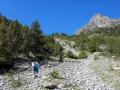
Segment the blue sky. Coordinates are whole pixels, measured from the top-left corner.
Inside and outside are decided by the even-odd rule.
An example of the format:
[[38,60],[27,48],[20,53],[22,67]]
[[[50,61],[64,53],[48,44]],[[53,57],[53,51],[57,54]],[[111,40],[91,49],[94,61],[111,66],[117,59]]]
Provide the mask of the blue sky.
[[0,0],[0,12],[4,15],[13,20],[16,19],[20,21],[23,24],[31,25],[32,21],[35,20],[39,20],[40,24],[41,22],[42,29],[45,34],[50,34],[56,32],[61,32],[72,35],[73,33],[74,35],[75,31],[87,23],[91,17],[97,13],[99,13],[103,15],[108,16],[112,18],[120,18],[120,0]]

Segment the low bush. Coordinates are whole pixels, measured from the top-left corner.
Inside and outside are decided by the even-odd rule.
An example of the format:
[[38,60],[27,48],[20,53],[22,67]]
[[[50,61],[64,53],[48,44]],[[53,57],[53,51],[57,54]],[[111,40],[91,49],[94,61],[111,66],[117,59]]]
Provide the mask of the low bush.
[[89,57],[88,56],[86,52],[85,51],[81,51],[79,54],[78,58],[81,59]]
[[70,51],[68,51],[66,55],[67,57],[72,58],[76,58],[76,56]]
[[64,79],[58,74],[60,73],[56,70],[53,70],[50,74],[53,78],[58,79]]

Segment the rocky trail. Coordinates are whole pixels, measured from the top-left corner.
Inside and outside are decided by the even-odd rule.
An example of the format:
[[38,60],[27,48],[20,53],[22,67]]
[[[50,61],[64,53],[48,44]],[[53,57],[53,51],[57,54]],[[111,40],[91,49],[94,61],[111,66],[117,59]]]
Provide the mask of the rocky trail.
[[69,62],[66,62],[62,64],[59,66],[58,67],[59,70],[63,73],[64,73],[63,76],[66,77],[66,78],[68,81],[69,82],[73,85],[77,85],[78,86],[83,90],[115,90],[114,88],[110,86],[103,82],[101,78],[95,74],[95,72],[89,68],[89,64],[93,61],[91,60],[95,60],[93,59],[93,55],[91,55],[87,58],[89,59],[84,59],[80,62],[71,62],[73,63]]
[[[48,65],[47,63],[45,68],[44,66],[41,70],[41,74],[40,78],[34,79],[34,76],[32,71],[28,70],[23,71],[23,72],[18,73],[13,77],[17,78],[21,78],[23,79],[25,84],[23,84],[23,86],[16,89],[14,89],[10,86],[8,85],[9,79],[5,80],[4,77],[5,76],[0,76],[0,90],[43,90],[45,89],[41,89],[39,88],[44,87],[48,85],[51,85],[52,83],[53,82],[49,81],[49,73],[53,70],[55,69],[59,71],[61,76],[66,79],[65,80],[65,81],[61,83],[59,83],[58,87],[60,87],[54,90],[75,90],[73,89],[68,89],[67,87],[67,89],[63,87],[65,83],[70,86],[70,85],[72,86],[76,86],[80,88],[81,89],[76,89],[79,90],[115,90],[114,88],[110,86],[103,82],[101,78],[96,75],[94,71],[89,68],[89,65],[92,61],[94,57],[95,56],[91,55],[86,59],[84,59],[72,62],[65,62],[61,63],[55,62],[49,62]],[[52,66],[55,65],[57,66]]]
[[[23,66],[25,66],[26,70],[24,70],[12,76],[16,79],[14,80],[19,80],[19,77],[22,81],[24,83],[20,86],[22,87],[14,88],[9,85],[10,84],[8,83],[12,81],[8,78],[6,80],[6,75],[0,75],[0,90],[117,90],[111,86],[106,84],[95,72],[95,71],[90,69],[89,66],[94,59],[94,54],[90,55],[89,54],[88,58],[84,59],[79,59],[75,60],[67,58],[65,58],[65,62],[61,63],[58,62],[60,61],[48,61],[45,65],[44,63],[44,67],[42,66],[40,73],[40,77],[36,79],[34,79],[34,75],[32,70],[29,68],[31,68],[31,64],[26,63],[26,65],[24,62]],[[59,79],[54,79],[50,77],[50,73],[54,70],[57,70],[62,77],[64,78],[63,80]],[[53,85],[57,85],[53,87],[55,88],[53,89],[48,89],[45,87],[51,86]],[[68,48],[72,50],[75,51],[77,50],[73,50],[73,48]],[[68,47],[68,46],[66,47],[67,49]],[[22,65],[19,66],[22,67]],[[78,88],[75,88],[76,87]]]

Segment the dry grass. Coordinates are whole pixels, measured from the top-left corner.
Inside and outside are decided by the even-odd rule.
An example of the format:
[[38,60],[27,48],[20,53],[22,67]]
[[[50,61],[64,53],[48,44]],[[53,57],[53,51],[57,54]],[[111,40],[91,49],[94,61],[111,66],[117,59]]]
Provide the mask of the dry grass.
[[99,76],[100,76],[103,81],[108,84],[113,86],[114,87],[118,90],[120,90],[120,72],[118,71],[113,70],[112,66],[113,68],[113,65],[115,65],[119,64],[120,66],[120,62],[119,62],[115,60],[110,60],[106,58],[104,59],[100,58],[96,60],[95,60],[90,64],[90,68],[94,70],[95,70],[95,71],[98,75]]

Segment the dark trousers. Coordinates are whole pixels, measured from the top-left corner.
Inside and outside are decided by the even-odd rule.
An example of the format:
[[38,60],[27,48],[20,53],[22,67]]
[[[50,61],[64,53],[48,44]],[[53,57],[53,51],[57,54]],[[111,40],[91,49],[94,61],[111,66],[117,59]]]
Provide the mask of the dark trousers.
[[37,74],[39,73],[39,69],[36,67],[34,67],[34,74],[38,73]]

